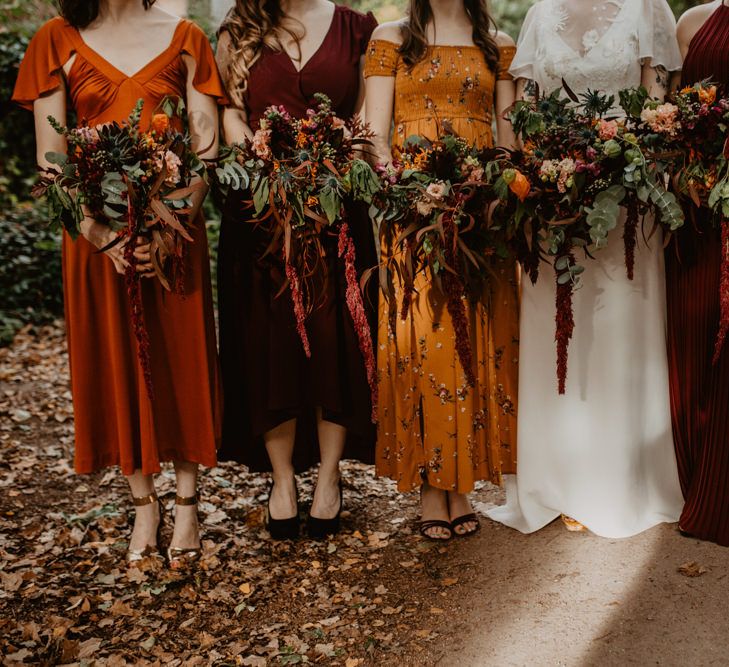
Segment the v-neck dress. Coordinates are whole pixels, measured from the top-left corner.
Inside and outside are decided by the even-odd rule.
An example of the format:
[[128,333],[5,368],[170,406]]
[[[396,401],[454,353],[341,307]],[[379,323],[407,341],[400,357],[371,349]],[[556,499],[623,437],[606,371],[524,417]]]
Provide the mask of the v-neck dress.
[[[66,329],[69,349],[75,424],[75,466],[78,473],[88,473],[110,465],[119,465],[125,475],[139,469],[147,474],[159,471],[161,461],[180,460],[214,466],[220,429],[219,379],[205,222],[198,218],[186,261],[184,295],[166,292],[157,280],[142,280],[142,297],[145,320],[150,339],[154,401],[149,400],[139,365],[124,277],[116,273],[112,262],[82,237],[75,241],[63,234],[63,275]],[[165,96],[185,98],[187,71],[182,56],[188,53],[196,62],[193,85],[201,92],[222,101],[226,97],[207,37],[194,23],[181,20],[168,47],[134,75],[127,76],[86,45],[78,31],[59,16],[46,23],[33,38],[21,65],[13,99],[31,111],[35,100],[61,86],[64,65],[76,55],[66,79],[70,103],[79,118],[92,125],[125,120],[140,97],[144,102],[142,128],[147,124]]]
[[[311,358],[306,358],[296,328],[289,290],[280,291],[285,279],[281,259],[264,255],[271,238],[266,232],[250,223],[252,212],[246,209],[241,197],[233,193],[226,203],[221,227],[218,272],[220,348],[225,404],[221,458],[237,460],[256,470],[271,469],[263,439],[264,433],[291,419],[297,418],[294,464],[297,470],[304,470],[319,460],[315,408],[321,407],[325,419],[347,428],[346,457],[372,462],[376,429],[371,422],[371,402],[364,364],[345,297],[344,266],[337,256],[336,237],[324,233],[326,280],[319,288],[320,300],[305,322],[311,348]],[[355,112],[360,83],[360,61],[377,22],[371,14],[365,15],[343,6],[336,6],[329,31],[318,49],[299,72],[287,54],[267,47],[251,69],[245,101],[250,127],[257,129],[262,115],[270,105],[283,105],[293,117],[302,117],[316,104],[315,93],[326,93],[339,117],[348,118]],[[347,211],[360,271],[376,264],[372,227],[365,209]],[[376,285],[374,291],[370,303],[376,303]],[[370,309],[374,328],[375,320],[374,308]]]
[[[668,318],[668,341],[673,429],[680,479],[686,503],[679,521],[682,530],[696,537],[729,546],[729,343],[725,345],[716,365],[712,361],[720,317],[719,293],[722,251],[721,232],[709,210],[696,208],[689,204],[686,211],[693,228],[683,230],[674,236],[666,251]],[[682,85],[691,85],[700,80],[712,80],[727,89],[729,82],[729,6],[723,5],[716,9],[691,40],[682,71]]]

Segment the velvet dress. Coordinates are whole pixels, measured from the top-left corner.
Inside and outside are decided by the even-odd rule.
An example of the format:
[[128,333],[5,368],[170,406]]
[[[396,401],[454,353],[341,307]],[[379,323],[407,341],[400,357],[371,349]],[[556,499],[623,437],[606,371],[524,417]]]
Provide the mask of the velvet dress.
[[[218,283],[219,301],[220,349],[225,402],[221,458],[239,461],[255,471],[271,470],[263,438],[264,433],[293,418],[297,419],[294,465],[299,472],[318,462],[316,408],[321,406],[324,419],[348,429],[344,457],[372,462],[376,429],[371,421],[371,401],[366,372],[355,329],[345,301],[344,263],[337,256],[336,236],[324,234],[326,276],[319,274],[319,297],[305,324],[311,347],[311,358],[306,357],[298,334],[289,288],[279,294],[285,279],[282,259],[271,254],[263,258],[271,236],[251,221],[253,214],[239,193],[231,193],[224,207],[220,238]],[[370,14],[364,15],[338,4],[323,43],[299,72],[288,54],[266,47],[251,69],[245,101],[250,127],[255,131],[268,106],[282,104],[293,117],[302,117],[316,105],[315,93],[327,94],[339,118],[350,118],[354,113],[360,90],[360,61],[377,20]],[[363,208],[347,211],[360,272],[376,264],[372,226]],[[373,299],[371,292],[364,299],[374,314]]]
[[[154,400],[149,400],[139,362],[124,276],[118,274],[109,258],[97,253],[95,247],[82,236],[75,241],[63,234],[63,279],[66,329],[69,351],[75,427],[75,468],[80,474],[117,464],[127,476],[140,468],[145,475],[160,471],[160,461],[190,461],[213,467],[220,433],[220,394],[207,240],[204,219],[197,218],[185,266],[184,294],[168,293],[156,279],[144,279],[141,284],[144,316],[149,336]],[[141,129],[148,127],[152,115],[166,97],[184,97],[188,75],[182,54],[192,55],[196,63],[193,85],[201,92],[222,101],[226,97],[207,37],[193,22],[181,19],[168,46],[136,73],[128,77],[85,44],[78,30],[59,17],[49,21],[35,35],[21,64],[13,99],[31,111],[35,100],[61,86],[64,66],[76,55],[66,79],[71,108],[91,125],[126,119],[139,99],[144,99]]]
[[[679,231],[666,251],[668,314],[668,341],[673,429],[680,480],[686,503],[679,521],[680,528],[693,536],[729,546],[729,343],[725,345],[716,366],[712,362],[720,315],[719,291],[721,259],[721,232],[708,209],[696,209],[690,203],[687,207],[687,225],[694,228]],[[726,88],[729,84],[729,5],[717,8],[692,39],[682,72],[682,85],[690,85],[705,79],[710,79]]]

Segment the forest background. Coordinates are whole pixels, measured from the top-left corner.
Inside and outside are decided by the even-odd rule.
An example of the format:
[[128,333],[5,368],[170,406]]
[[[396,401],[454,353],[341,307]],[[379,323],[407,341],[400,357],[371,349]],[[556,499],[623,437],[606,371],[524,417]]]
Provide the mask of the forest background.
[[[17,108],[9,102],[17,73],[17,69],[30,38],[41,24],[57,12],[52,0],[0,0],[0,240],[0,346],[10,344],[19,329],[48,323],[62,315],[61,266],[59,236],[48,229],[44,203],[31,200],[30,191],[35,175],[35,152],[32,115]],[[187,15],[198,22],[213,38],[220,18],[231,4],[230,0],[158,0],[173,11]],[[520,25],[526,13],[535,0],[491,0],[491,7],[498,27],[517,39]],[[403,15],[408,0],[338,0],[361,11],[373,11],[380,21],[394,20]],[[209,231],[213,263],[217,244],[217,223],[215,210],[209,206]],[[699,4],[699,0],[668,0],[677,16],[691,6]]]

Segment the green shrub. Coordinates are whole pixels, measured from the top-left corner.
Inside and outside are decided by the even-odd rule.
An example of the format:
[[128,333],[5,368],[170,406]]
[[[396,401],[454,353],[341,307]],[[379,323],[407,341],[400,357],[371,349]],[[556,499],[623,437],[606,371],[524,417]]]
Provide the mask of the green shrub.
[[[0,152],[3,158],[0,162],[0,207],[5,207],[27,199],[36,171],[36,159],[33,115],[11,103],[4,102],[0,107]],[[11,97],[17,76],[18,66],[27,46],[27,38],[16,32],[0,33],[0,99],[7,101]]]
[[0,317],[0,345],[8,344],[17,330],[26,323],[41,324],[46,323],[62,315],[63,311],[60,236],[50,231],[44,207],[25,204],[0,213]]

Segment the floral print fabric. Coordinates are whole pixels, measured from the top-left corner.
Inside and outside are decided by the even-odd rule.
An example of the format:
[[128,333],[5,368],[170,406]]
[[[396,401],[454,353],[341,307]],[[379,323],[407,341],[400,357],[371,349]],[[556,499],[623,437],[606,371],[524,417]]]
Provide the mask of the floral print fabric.
[[[453,323],[447,310],[445,296],[422,275],[416,279],[416,290],[408,318],[396,320],[396,331],[390,331],[386,303],[380,306],[378,336],[379,421],[376,457],[377,473],[395,479],[402,492],[420,486],[424,477],[434,487],[466,493],[472,490],[476,480],[501,481],[501,474],[516,472],[516,405],[518,366],[518,291],[515,262],[504,261],[498,265],[489,290],[478,304],[471,304],[467,311],[476,367],[477,387],[469,387],[457,356]],[[418,134],[435,139],[446,120],[457,134],[482,147],[493,144],[492,126],[495,82],[505,78],[515,49],[502,47],[498,73],[490,72],[478,47],[430,46],[427,57],[410,70],[400,58],[395,43],[373,39],[368,48],[364,76],[389,76],[395,78],[394,134],[393,145],[402,144],[407,137]]]

